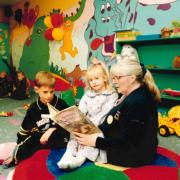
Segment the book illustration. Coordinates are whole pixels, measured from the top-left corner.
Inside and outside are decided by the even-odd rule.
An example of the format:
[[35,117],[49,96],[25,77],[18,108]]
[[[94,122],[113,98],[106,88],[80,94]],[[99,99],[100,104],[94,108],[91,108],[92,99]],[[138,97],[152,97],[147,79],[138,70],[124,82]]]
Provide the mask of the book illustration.
[[51,105],[49,103],[48,106],[50,114],[51,119],[56,123],[71,133],[74,132],[78,132],[80,133],[87,134],[102,133],[101,130],[92,123],[87,116],[82,113],[75,105],[65,109],[61,111],[58,110]]

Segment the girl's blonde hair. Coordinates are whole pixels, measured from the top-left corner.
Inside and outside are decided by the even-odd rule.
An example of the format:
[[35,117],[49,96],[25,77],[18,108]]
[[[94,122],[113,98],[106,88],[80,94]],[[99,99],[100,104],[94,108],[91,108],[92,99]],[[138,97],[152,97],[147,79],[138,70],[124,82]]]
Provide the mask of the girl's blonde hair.
[[127,60],[122,60],[112,66],[110,72],[112,76],[119,76],[134,75],[136,76],[136,80],[140,82],[141,84],[145,84],[153,95],[155,100],[158,101],[160,101],[160,92],[154,81],[154,80],[149,70],[146,69],[142,63],[141,65],[138,61],[129,59],[130,60],[125,59]]
[[105,85],[105,89],[109,91],[110,92],[114,91],[113,90],[112,86],[110,82],[110,77],[109,72],[106,66],[103,62],[99,61],[99,63],[97,64],[91,64],[88,68],[85,75],[86,89],[86,90],[88,89],[92,90],[89,83],[89,79],[90,79],[99,73],[102,73],[104,80]]
[[52,73],[51,73],[47,71],[41,71],[37,73],[35,77],[35,86],[39,87],[43,86],[47,86],[53,88],[55,87],[55,78]]

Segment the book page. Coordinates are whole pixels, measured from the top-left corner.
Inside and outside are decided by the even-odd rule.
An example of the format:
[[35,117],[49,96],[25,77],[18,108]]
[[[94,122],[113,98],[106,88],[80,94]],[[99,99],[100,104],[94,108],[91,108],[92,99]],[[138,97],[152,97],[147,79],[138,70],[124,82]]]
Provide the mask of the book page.
[[[73,132],[77,132],[85,134],[88,134],[101,133],[101,130],[92,123],[75,105],[61,111],[54,113],[55,111],[51,110],[55,108],[50,105],[48,105],[49,111],[50,111],[51,119],[59,125],[71,133]],[[51,112],[53,112],[52,116],[51,113]]]

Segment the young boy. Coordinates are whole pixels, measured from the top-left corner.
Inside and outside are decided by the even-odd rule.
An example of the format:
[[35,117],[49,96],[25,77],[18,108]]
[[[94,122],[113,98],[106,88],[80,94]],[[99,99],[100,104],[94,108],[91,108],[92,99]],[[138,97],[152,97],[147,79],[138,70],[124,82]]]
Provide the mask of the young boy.
[[17,145],[11,157],[4,161],[3,165],[5,169],[6,168],[10,167],[27,158],[33,155],[37,150],[51,148],[58,148],[65,147],[69,138],[69,133],[58,125],[53,122],[50,118],[49,111],[47,105],[48,102],[57,109],[62,110],[69,106],[61,99],[59,99],[54,95],[55,79],[51,73],[45,71],[41,71],[36,74],[35,80],[35,84],[34,89],[36,93],[38,93],[39,97],[36,102],[32,103],[26,114],[19,131],[17,134],[18,139],[17,140]]

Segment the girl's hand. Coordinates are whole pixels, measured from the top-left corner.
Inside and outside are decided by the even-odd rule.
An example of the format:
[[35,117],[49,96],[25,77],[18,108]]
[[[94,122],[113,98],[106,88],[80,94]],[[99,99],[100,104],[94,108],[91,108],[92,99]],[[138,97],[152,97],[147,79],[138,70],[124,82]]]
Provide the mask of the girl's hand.
[[74,135],[76,140],[77,140],[79,144],[87,146],[95,147],[96,144],[96,140],[99,135],[100,134],[82,134],[77,132],[73,132],[73,136]]

